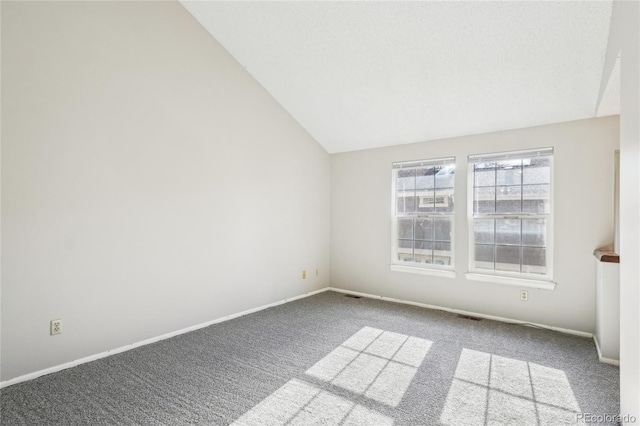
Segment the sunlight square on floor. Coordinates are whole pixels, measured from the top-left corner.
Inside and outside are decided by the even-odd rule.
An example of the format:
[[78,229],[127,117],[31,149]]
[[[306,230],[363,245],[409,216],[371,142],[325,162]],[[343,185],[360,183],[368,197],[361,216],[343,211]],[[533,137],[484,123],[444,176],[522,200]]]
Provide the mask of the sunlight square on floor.
[[398,333],[390,332],[370,327],[364,327],[305,372],[307,375],[330,383],[334,385],[393,407],[399,404],[423,360],[432,345],[431,341]]
[[461,353],[440,420],[444,425],[453,425],[464,424],[468,426],[502,424],[541,425],[582,424],[578,420],[579,407],[564,371],[528,362],[463,348]]
[[390,426],[394,423],[392,419],[382,414],[344,398],[318,388],[301,380],[292,379],[239,418],[232,426],[272,426],[297,425],[301,426],[314,424],[323,425],[360,426],[370,425]]

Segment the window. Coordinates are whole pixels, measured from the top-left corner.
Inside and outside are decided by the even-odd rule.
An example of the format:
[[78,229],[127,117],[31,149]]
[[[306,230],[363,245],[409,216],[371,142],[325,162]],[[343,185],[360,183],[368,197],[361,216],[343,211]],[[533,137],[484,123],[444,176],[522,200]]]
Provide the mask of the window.
[[476,273],[548,281],[552,280],[552,170],[553,148],[546,148],[529,151],[484,155],[469,156],[470,193],[469,198],[469,231],[470,235],[469,260],[469,270]]
[[441,159],[399,163],[393,163],[393,225],[392,266],[399,266],[428,269],[453,270],[453,233],[455,157]]

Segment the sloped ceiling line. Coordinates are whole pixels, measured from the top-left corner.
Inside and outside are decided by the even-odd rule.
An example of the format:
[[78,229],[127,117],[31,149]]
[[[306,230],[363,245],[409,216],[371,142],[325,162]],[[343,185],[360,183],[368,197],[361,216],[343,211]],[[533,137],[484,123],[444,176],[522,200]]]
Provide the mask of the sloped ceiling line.
[[181,1],[183,5],[314,138],[330,153],[356,150],[527,127],[592,117],[602,102],[610,106],[598,110],[598,114],[615,114],[616,94],[606,83],[612,74],[609,30],[613,2],[231,2]]
[[[616,90],[612,86],[612,80],[619,80],[619,73],[620,43],[619,25],[615,25],[615,22],[620,19],[618,16],[620,9],[614,1],[612,8],[609,29],[609,33],[607,39],[607,46],[598,96],[594,115],[597,116],[603,99],[605,95],[605,91],[609,88],[609,90]],[[617,71],[618,75],[612,75],[615,68]],[[618,102],[619,100],[619,92],[618,94]]]

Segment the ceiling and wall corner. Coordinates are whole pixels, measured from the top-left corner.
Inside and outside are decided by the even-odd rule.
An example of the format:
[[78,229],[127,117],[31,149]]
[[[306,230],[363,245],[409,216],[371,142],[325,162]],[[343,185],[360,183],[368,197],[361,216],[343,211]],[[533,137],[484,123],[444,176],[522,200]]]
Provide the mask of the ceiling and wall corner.
[[612,6],[612,2],[208,2],[181,1],[183,5],[329,153],[334,153],[529,127],[619,113],[619,69],[608,64],[603,78]]
[[609,33],[607,37],[607,46],[603,64],[603,69],[596,107],[596,116],[600,116],[620,113],[620,43],[622,26],[617,23],[618,19],[612,6],[612,11],[610,15]]

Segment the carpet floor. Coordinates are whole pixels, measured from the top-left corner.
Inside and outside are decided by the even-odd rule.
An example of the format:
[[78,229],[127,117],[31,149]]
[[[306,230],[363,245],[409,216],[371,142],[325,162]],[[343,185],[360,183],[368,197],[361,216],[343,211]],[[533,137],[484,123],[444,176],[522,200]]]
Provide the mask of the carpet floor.
[[593,340],[535,328],[492,321],[459,318],[455,314],[364,298],[352,298],[333,291],[302,299],[2,389],[0,393],[1,425],[181,425],[185,424],[240,425],[487,425],[491,424],[530,425],[588,424],[582,414],[615,415],[619,413],[619,368],[599,362]]

